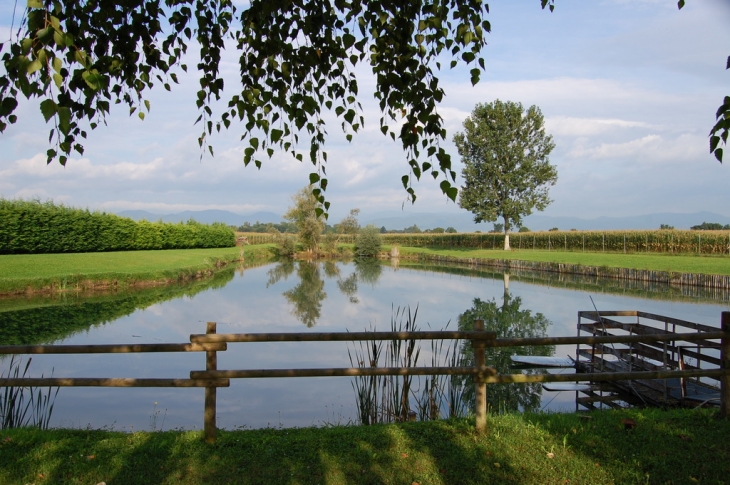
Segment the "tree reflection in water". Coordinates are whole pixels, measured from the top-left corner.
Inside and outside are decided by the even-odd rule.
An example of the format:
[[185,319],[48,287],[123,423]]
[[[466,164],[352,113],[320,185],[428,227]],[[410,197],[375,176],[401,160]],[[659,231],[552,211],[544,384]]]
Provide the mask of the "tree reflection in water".
[[[522,298],[510,296],[508,288],[509,275],[505,275],[505,291],[501,304],[495,299],[486,302],[476,297],[473,307],[467,310],[459,316],[459,330],[473,330],[474,319],[483,319],[485,330],[496,332],[498,338],[513,338],[546,337],[548,327],[552,323],[541,313],[535,313],[521,308]],[[490,412],[501,412],[521,410],[528,411],[536,411],[540,408],[542,388],[540,383],[489,384],[487,388],[487,395]],[[555,346],[525,346],[515,347],[487,348],[485,352],[486,365],[495,368],[499,374],[513,373],[511,355],[553,356],[555,350]],[[473,381],[469,376],[462,378],[464,393],[463,399],[469,409],[474,409],[474,388]],[[465,366],[474,366],[474,354],[470,343],[466,343],[461,347]]]
[[325,282],[321,274],[330,279],[336,279],[338,289],[353,304],[360,303],[357,295],[359,282],[363,282],[375,287],[381,275],[382,267],[378,260],[367,259],[355,260],[355,269],[350,275],[343,277],[340,266],[335,261],[301,261],[283,260],[267,272],[269,278],[267,283],[268,287],[288,278],[295,272],[300,281],[295,287],[281,294],[293,305],[292,314],[309,328],[313,327],[317,322],[321,314],[322,303],[328,294],[324,291]]

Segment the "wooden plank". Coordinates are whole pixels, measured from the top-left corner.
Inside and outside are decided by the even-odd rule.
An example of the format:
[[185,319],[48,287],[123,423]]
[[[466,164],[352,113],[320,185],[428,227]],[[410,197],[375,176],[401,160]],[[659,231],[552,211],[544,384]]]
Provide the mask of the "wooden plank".
[[[190,371],[190,379],[246,378],[275,378],[298,377],[343,377],[389,375],[477,375],[481,372],[473,367],[360,367],[356,368],[325,368],[303,369],[258,369],[203,371]],[[496,369],[487,367],[483,372],[486,377],[496,375]]]
[[542,345],[568,345],[572,344],[589,345],[600,343],[621,343],[640,342],[648,340],[665,341],[694,341],[711,338],[720,338],[725,334],[721,331],[711,333],[665,334],[667,333],[650,334],[651,339],[647,339],[647,335],[634,335],[600,336],[544,337],[524,338],[502,338],[486,342],[487,347],[512,347]]
[[228,346],[224,343],[201,344],[193,343],[152,343],[148,344],[106,344],[84,345],[6,345],[0,346],[0,355],[5,354],[81,354],[104,353],[132,353],[155,352],[190,352],[213,351],[225,351]]
[[190,341],[194,343],[237,342],[296,342],[319,341],[359,341],[392,340],[492,340],[496,339],[496,332],[458,331],[418,331],[416,332],[321,332],[304,333],[300,332],[280,333],[219,334],[194,334],[190,335]]
[[710,332],[718,330],[718,327],[714,327],[687,321],[671,317],[663,316],[646,312],[638,311],[637,316],[650,319],[658,322],[674,324],[683,327],[705,332]]
[[12,386],[19,387],[129,387],[207,387],[211,386],[220,387],[229,387],[230,383],[229,379],[176,379],[154,378],[80,378],[0,378],[0,387],[8,387]]
[[598,386],[592,384],[584,383],[546,383],[542,384],[542,388],[547,391],[553,392],[574,391],[582,391],[595,390]]
[[511,359],[514,363],[521,364],[525,364],[534,367],[557,368],[571,368],[575,367],[575,362],[572,358],[568,357],[539,356],[512,355]]

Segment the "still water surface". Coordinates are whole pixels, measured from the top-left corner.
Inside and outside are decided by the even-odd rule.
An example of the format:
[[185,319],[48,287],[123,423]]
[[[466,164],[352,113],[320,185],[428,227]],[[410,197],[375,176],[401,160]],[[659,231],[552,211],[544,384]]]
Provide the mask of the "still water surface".
[[[205,321],[217,321],[219,333],[389,330],[395,308],[418,309],[417,324],[420,329],[456,329],[460,315],[474,308],[476,298],[502,307],[506,298],[519,304],[520,311],[543,315],[549,322],[545,332],[551,336],[576,335],[577,311],[592,309],[591,296],[599,310],[641,310],[718,327],[721,312],[728,309],[727,295],[673,294],[667,287],[627,288],[616,282],[563,280],[557,276],[512,274],[506,294],[503,274],[472,269],[439,267],[298,262],[273,264],[227,271],[213,282],[176,290],[158,290],[140,295],[120,295],[99,300],[33,303],[0,302],[0,343],[116,344],[127,343],[188,342],[190,334],[205,333]],[[218,425],[222,428],[294,427],[355,422],[356,418],[355,397],[350,378],[262,379],[231,379],[231,387],[218,389]],[[61,388],[57,398],[50,426],[125,430],[186,428],[202,428],[203,389]],[[204,370],[204,353],[170,354],[138,354],[33,356],[32,376],[94,377],[187,378],[190,370]],[[229,343],[228,351],[219,353],[218,369],[349,367],[348,346],[345,342],[312,343]],[[574,392],[542,393],[540,408],[556,411],[575,410]],[[65,335],[45,334],[33,325],[64,327]],[[429,365],[428,342],[424,342],[420,365]],[[555,356],[573,355],[575,348],[556,348]],[[0,370],[7,372],[8,358],[0,362]],[[18,329],[19,335],[6,330]]]

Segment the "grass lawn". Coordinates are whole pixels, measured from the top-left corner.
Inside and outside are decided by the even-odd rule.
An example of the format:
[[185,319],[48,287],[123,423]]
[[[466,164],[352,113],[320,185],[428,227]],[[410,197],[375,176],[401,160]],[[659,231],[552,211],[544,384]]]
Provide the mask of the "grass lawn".
[[587,266],[625,268],[685,273],[730,275],[730,256],[713,256],[634,253],[627,254],[615,253],[563,252],[559,251],[529,250],[514,250],[510,251],[498,250],[469,249],[425,248],[400,247],[401,255],[418,254],[423,254],[470,258],[499,259],[577,264]]
[[[215,445],[205,445],[200,432],[175,431],[126,433],[95,430],[40,430],[26,429],[0,431],[0,482],[10,484],[43,483],[124,484],[415,484],[425,485],[468,484],[657,484],[730,483],[730,420],[716,418],[709,410],[650,410],[597,411],[587,417],[575,414],[514,414],[490,416],[488,434],[478,435],[473,432],[473,420],[455,420],[367,426],[221,431]],[[627,429],[624,420],[635,421],[635,427]]]
[[[52,287],[59,289],[72,288],[88,281],[111,282],[123,286],[141,281],[174,279],[214,268],[217,263],[234,261],[240,256],[240,248],[218,248],[210,249],[49,254],[27,255],[0,255],[0,293],[18,292],[29,288],[40,289]],[[405,256],[419,254],[450,256],[461,258],[507,259],[574,264],[589,266],[627,268],[686,273],[730,275],[730,256],[702,256],[694,255],[595,253],[519,250],[508,251],[472,249],[422,248],[400,247],[401,254]],[[270,258],[272,244],[245,246],[246,258]]]
[[[123,284],[135,281],[147,280],[176,279],[182,275],[188,275],[214,268],[221,262],[229,262],[237,260],[240,255],[240,247],[226,248],[178,250],[135,251],[83,253],[0,255],[0,292],[18,291],[27,288],[44,288],[52,285],[58,288],[71,287],[83,281],[112,281]],[[256,251],[266,253],[266,246],[259,246],[258,250],[246,248],[246,254]]]

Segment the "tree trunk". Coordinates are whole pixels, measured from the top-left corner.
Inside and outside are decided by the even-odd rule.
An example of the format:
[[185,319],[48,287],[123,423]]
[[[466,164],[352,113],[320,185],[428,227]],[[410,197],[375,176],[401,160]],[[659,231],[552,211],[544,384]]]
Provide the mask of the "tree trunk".
[[508,217],[504,217],[504,223],[505,221],[504,228],[505,233],[504,246],[504,250],[506,251],[510,250],[509,237],[509,222],[507,218]]

